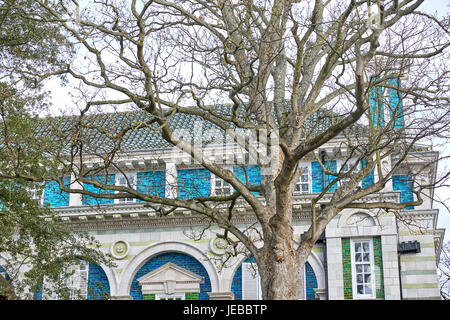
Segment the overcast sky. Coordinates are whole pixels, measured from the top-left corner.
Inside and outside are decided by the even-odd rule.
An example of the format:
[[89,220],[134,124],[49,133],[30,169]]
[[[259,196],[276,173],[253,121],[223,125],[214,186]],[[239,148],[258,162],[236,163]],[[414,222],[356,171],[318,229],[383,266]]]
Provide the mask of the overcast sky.
[[[448,14],[450,11],[450,0],[426,0],[419,8],[424,11],[429,13],[433,13],[437,12],[441,16],[449,15]],[[445,240],[450,242],[450,214],[445,207],[435,202],[434,207],[440,209],[437,226],[441,228],[446,228]],[[450,187],[446,187],[438,189],[435,193],[435,196],[446,203],[447,207],[450,207]],[[444,173],[450,171],[450,160],[446,160],[440,162],[438,166],[438,172]],[[450,144],[438,150],[441,157],[446,156],[450,156]]]

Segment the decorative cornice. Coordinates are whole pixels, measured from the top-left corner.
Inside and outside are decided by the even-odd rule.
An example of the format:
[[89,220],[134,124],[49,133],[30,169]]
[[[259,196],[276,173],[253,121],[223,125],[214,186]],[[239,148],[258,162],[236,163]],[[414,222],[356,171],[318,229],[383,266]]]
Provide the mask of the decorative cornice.
[[[183,208],[177,209],[167,216],[162,216],[149,207],[144,203],[129,203],[127,204],[116,204],[92,206],[82,206],[59,208],[54,208],[61,218],[62,223],[75,231],[81,231],[127,229],[158,228],[197,226],[207,225],[210,222],[208,218],[202,215]],[[311,217],[311,200],[315,198],[318,194],[302,194],[294,196],[293,211],[293,221],[310,221]],[[246,206],[244,201],[238,201],[236,204],[236,213],[232,222],[236,225],[254,223],[257,221],[249,206]],[[394,191],[368,195],[359,201],[365,203],[386,201],[399,202],[400,198],[400,191]],[[401,213],[405,216],[413,216],[416,218],[430,218],[434,219],[437,214],[437,210],[406,210]],[[322,199],[318,202],[318,205],[328,203],[331,199],[333,194],[329,193],[324,195]],[[223,210],[226,214],[226,204],[219,206],[219,210]]]

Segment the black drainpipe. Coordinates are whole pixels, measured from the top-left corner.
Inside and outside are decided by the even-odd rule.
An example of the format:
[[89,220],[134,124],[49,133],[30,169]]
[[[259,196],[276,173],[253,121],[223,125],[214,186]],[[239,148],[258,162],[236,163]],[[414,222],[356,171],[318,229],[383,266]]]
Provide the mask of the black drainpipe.
[[325,286],[326,300],[329,300],[328,280],[328,275],[327,256],[327,241],[325,235],[324,236],[324,241],[323,239],[324,249],[324,255],[323,253],[324,260],[324,264],[325,282]]
[[[324,246],[324,255],[323,253],[324,260],[324,264],[325,282],[326,300],[329,300],[328,278],[327,254],[327,243],[325,235],[325,231],[324,230],[323,238],[324,238],[323,242]],[[322,164],[326,165],[325,164],[325,159],[326,151],[322,149],[321,154],[321,158]],[[325,187],[325,173],[323,170],[322,179],[322,191]],[[326,206],[322,203],[321,207],[322,211],[325,207]]]
[[[323,165],[325,166],[325,158],[326,152],[327,151],[323,150],[321,152],[321,160]],[[325,188],[325,171],[323,171],[322,174],[322,190],[326,189]]]
[[398,261],[399,277],[399,284],[400,296],[400,300],[403,300],[403,295],[402,291],[403,291],[402,287],[401,272],[401,267],[400,254],[398,251]]
[[400,300],[403,300],[403,291],[402,287],[401,270],[401,264],[400,253],[398,249],[399,247],[399,229],[397,217],[395,217],[395,221],[397,232],[397,252],[398,260],[399,284],[400,296]]

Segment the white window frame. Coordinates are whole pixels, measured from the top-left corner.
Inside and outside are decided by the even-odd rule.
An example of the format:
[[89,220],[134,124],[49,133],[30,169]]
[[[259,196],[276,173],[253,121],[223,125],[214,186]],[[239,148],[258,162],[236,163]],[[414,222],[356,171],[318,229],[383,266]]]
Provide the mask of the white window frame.
[[[305,184],[301,181],[303,174],[299,177],[299,181],[296,184],[294,188],[294,194],[305,194],[312,193],[312,180],[311,163],[309,162],[301,162],[300,161],[299,166],[303,168],[307,168],[308,172],[307,174],[308,180]],[[304,185],[307,184],[308,186],[308,191],[306,192],[305,193],[302,189],[302,185]],[[300,191],[297,191],[296,189],[299,184],[300,186]]]
[[[172,294],[155,294],[155,300],[185,300],[185,293],[174,293]],[[179,298],[181,299],[176,299]]]
[[[373,238],[355,238],[350,240],[351,248],[351,261],[352,277],[353,299],[376,299],[376,289],[375,274],[374,257]],[[357,274],[356,269],[357,263],[355,260],[355,247],[356,243],[361,243],[364,242],[369,242],[369,253],[370,275],[371,279],[370,283],[372,291],[372,294],[359,294],[357,288]]]
[[[228,196],[232,194],[233,192],[233,187],[227,182],[221,178],[216,176],[213,174],[212,173],[211,186],[211,190],[212,190],[211,194],[215,196]],[[224,187],[228,187],[229,189],[229,193],[227,194],[217,194],[217,190],[216,181],[220,181],[221,183],[221,188],[222,190],[226,188]],[[227,184],[227,186],[224,185]]]
[[74,274],[69,277],[70,278],[65,279],[67,285],[70,290],[70,300],[77,299],[79,293],[82,298],[87,299],[88,289],[88,279],[89,265],[86,261],[82,260],[79,264],[70,266],[68,271],[74,270]]
[[[123,173],[125,174],[128,180],[130,180],[130,178],[134,178],[134,183],[130,182],[132,188],[135,189],[137,188],[137,172],[127,172]],[[120,172],[116,174],[115,179],[115,185],[118,186],[128,187],[128,184],[125,179],[124,184],[120,182],[121,177],[123,180],[123,174]],[[135,203],[137,199],[133,198],[121,198],[119,199],[115,199],[115,203],[118,204]],[[116,191],[117,194],[120,191]]]
[[[343,169],[344,164],[350,167],[351,167],[357,162],[358,162],[357,166],[352,173],[353,175],[358,173],[362,168],[361,167],[361,161],[356,158],[352,158],[344,160],[342,159],[338,160],[338,164],[337,162],[338,168],[338,172],[343,173],[347,171],[342,172],[342,167]],[[341,186],[345,183],[351,179],[349,178],[344,178],[346,179],[341,179],[339,182],[339,186]],[[361,187],[362,183],[362,181],[360,181],[356,187]]]
[[39,193],[38,191],[39,187],[42,187],[42,183],[41,185],[35,188],[27,187],[26,190],[30,196],[30,199],[35,200],[42,206],[43,206],[44,194],[44,188],[45,190],[44,186]]
[[[245,262],[243,263],[242,264],[242,272],[244,273],[244,268],[248,268],[253,269],[252,271],[252,275],[253,279],[256,279],[256,286],[257,284],[256,291],[257,295],[256,300],[262,300],[262,299],[261,278],[259,272],[255,263]],[[244,298],[245,294],[245,286],[244,281],[247,279],[244,279],[244,275],[242,277],[242,298]]]
[[[210,178],[211,184],[211,195],[216,196],[223,196],[223,194],[221,195],[216,194],[216,179],[221,180],[222,182],[222,189],[223,187],[223,183],[225,183],[226,181],[212,173],[211,174],[211,180]],[[228,184],[230,189],[230,193],[227,195],[231,195],[234,191],[233,187],[227,182]],[[233,168],[228,166],[224,166],[223,169],[232,171],[233,169]]]
[[[86,260],[82,260],[77,264],[75,264],[68,267],[66,271],[69,272],[74,272],[71,275],[62,279],[62,273],[59,277],[59,280],[64,282],[69,290],[69,299],[72,300],[77,299],[80,297],[83,299],[87,299],[88,293],[88,284],[89,264]],[[48,291],[51,290],[54,284],[49,282],[45,275],[42,288],[42,300],[58,300],[62,298],[54,292],[49,293]]]

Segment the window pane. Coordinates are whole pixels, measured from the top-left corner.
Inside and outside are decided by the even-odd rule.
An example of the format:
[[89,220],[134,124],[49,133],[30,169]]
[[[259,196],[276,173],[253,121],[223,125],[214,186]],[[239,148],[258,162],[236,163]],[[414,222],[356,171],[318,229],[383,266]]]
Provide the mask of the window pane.
[[369,257],[369,253],[364,253],[363,261],[365,262],[369,262],[370,261]]
[[365,288],[365,294],[369,294],[368,295],[372,294],[372,290],[370,285],[366,285],[364,286]]
[[302,187],[302,192],[308,192],[309,189],[309,185],[307,184],[303,184]]
[[371,281],[371,275],[369,274],[365,274],[364,277],[364,282],[366,283],[370,283]]
[[355,252],[361,252],[361,243],[355,243]]
[[355,261],[357,262],[361,262],[362,260],[362,258],[361,253],[356,253],[355,257]]
[[362,273],[363,269],[362,265],[358,264],[357,266],[356,264],[356,272],[358,273]]
[[370,271],[370,264],[364,264],[364,271],[365,273],[369,273]]
[[360,294],[364,294],[363,287],[363,285],[357,285],[357,293]]
[[369,250],[369,243],[368,242],[364,242],[363,245],[363,251],[365,252],[369,252],[370,248]]
[[363,283],[363,275],[362,274],[358,274],[357,277],[357,282],[358,284]]

